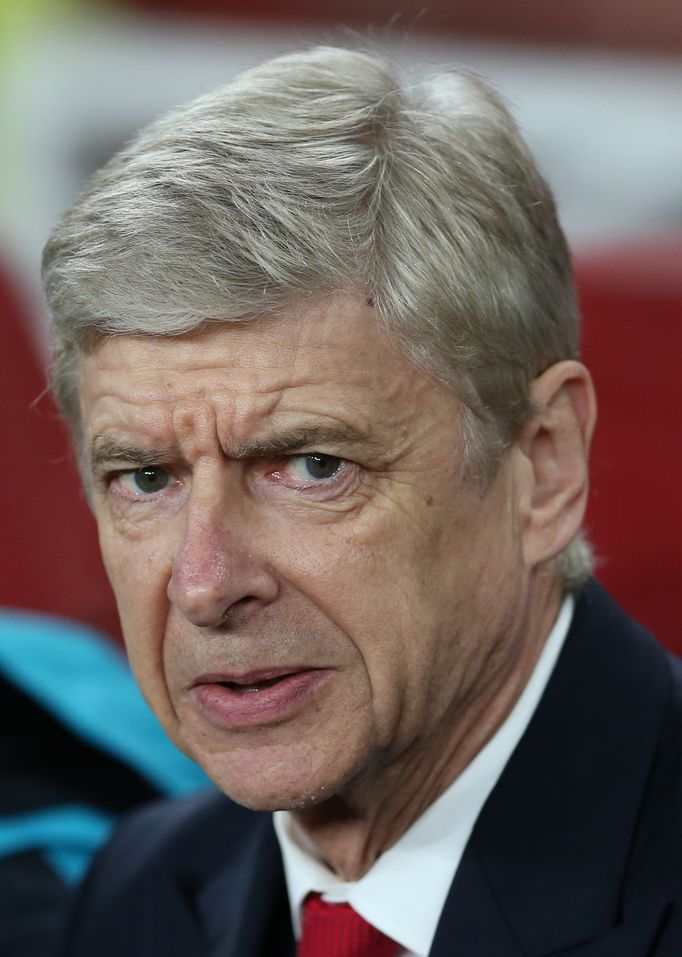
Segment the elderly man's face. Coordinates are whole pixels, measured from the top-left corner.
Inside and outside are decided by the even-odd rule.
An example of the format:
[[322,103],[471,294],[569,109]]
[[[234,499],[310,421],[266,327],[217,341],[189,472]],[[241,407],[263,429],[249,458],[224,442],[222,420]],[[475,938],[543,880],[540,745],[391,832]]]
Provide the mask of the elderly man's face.
[[224,791],[242,803],[263,808],[302,806],[365,782],[390,765],[396,782],[419,775],[447,774],[448,749],[473,700],[515,663],[522,640],[529,579],[521,560],[514,457],[509,458],[485,494],[464,478],[458,400],[391,348],[369,305],[342,297],[324,305],[250,323],[213,325],[196,335],[177,338],[124,337],[107,340],[81,362],[81,398],[86,442],[93,458],[95,506],[105,562],[116,593],[132,665],[143,691],[173,739],[199,762]]

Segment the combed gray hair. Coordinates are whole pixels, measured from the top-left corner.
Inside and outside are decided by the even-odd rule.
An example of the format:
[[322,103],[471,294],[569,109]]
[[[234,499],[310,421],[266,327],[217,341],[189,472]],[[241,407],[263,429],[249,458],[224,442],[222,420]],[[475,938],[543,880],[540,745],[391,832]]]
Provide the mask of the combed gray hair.
[[[485,484],[531,412],[529,383],[555,361],[578,356],[578,312],[569,256],[551,194],[507,110],[489,86],[467,72],[449,71],[404,85],[390,65],[369,54],[334,48],[319,48],[272,60],[150,125],[96,175],[87,191],[58,224],[44,250],[44,284],[54,323],[54,392],[80,443],[77,358],[103,335],[181,335],[209,321],[242,321],[327,292],[370,295],[383,326],[420,364],[457,393],[465,408],[463,433],[469,471]],[[565,585],[577,586],[591,570],[590,550],[579,535],[558,558]]]

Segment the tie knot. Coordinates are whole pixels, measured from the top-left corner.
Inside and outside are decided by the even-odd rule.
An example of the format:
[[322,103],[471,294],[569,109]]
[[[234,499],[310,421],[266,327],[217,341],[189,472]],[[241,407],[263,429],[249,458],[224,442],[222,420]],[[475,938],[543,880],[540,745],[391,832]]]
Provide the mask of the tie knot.
[[347,903],[329,903],[323,900],[319,894],[309,894],[305,901],[303,915],[302,936],[297,949],[297,957],[395,957],[398,950],[398,944],[386,936],[363,918]]

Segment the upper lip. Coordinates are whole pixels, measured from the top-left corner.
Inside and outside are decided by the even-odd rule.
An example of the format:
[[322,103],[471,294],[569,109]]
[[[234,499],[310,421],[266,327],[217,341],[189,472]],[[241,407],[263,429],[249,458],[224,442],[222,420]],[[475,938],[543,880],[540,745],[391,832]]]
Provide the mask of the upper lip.
[[252,685],[261,682],[305,671],[314,670],[310,667],[300,666],[285,666],[277,668],[266,668],[245,672],[213,672],[201,676],[194,682],[194,686],[205,684],[213,684],[232,683],[246,685]]

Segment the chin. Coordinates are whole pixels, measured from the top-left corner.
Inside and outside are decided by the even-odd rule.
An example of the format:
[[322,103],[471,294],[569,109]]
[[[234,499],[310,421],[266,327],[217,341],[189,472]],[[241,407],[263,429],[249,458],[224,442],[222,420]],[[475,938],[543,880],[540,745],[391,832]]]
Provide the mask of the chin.
[[254,811],[269,812],[280,810],[303,810],[311,808],[332,797],[336,792],[333,787],[325,785],[302,787],[301,782],[289,784],[272,780],[243,782],[234,780],[233,775],[225,780],[218,779],[216,775],[210,775],[220,790],[229,798],[239,804]]
[[253,810],[270,812],[277,810],[304,810],[321,803],[337,794],[354,775],[352,769],[345,773],[337,767],[333,774],[313,766],[310,758],[300,754],[292,755],[290,749],[269,747],[261,749],[240,749],[224,754],[195,758],[215,784],[224,794],[237,803]]
[[251,810],[263,812],[286,811],[301,811],[310,809],[322,803],[331,796],[330,792],[322,790],[312,794],[298,793],[273,793],[268,795],[260,794],[255,795],[251,792],[243,793],[235,793],[234,788],[229,791],[221,788],[228,798]]

